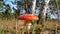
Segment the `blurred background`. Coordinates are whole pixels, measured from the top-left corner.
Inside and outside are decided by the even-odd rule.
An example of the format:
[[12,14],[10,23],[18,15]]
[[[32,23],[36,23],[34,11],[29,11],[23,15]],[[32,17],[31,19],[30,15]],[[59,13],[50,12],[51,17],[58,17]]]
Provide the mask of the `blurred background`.
[[[0,18],[12,18],[13,16],[17,17],[16,16],[21,14],[25,14],[26,12],[31,13],[32,3],[31,2],[33,1],[29,0],[0,0]],[[59,18],[58,15],[59,11],[58,13],[59,9],[58,9],[60,7],[59,0],[57,0],[57,3],[56,2],[56,0],[50,0],[50,1],[47,7],[47,15],[48,17],[46,18],[53,19],[58,19]],[[35,11],[34,10],[35,15],[37,15],[38,17],[39,13],[41,13],[41,9],[43,9],[41,7],[43,6],[44,2],[43,0],[36,0],[36,4]],[[57,4],[58,3],[58,6]],[[30,4],[30,5],[29,6],[29,4]],[[26,8],[26,6],[27,6],[27,7]],[[16,15],[15,16],[15,14],[16,14]],[[57,8],[57,7],[58,7],[58,8]]]

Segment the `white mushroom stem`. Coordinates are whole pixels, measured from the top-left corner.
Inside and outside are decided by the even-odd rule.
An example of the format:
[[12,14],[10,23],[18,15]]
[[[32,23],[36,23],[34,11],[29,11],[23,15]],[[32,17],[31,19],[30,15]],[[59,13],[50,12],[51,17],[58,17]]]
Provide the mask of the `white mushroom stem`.
[[29,29],[30,29],[32,24],[31,23],[28,19],[25,24],[28,28]]
[[32,24],[30,22],[27,26],[29,30],[30,29]]

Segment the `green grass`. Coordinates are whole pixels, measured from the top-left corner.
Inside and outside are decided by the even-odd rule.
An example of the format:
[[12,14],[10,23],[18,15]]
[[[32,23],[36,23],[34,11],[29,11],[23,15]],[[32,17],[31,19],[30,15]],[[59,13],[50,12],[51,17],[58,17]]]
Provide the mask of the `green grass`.
[[2,26],[0,26],[0,34],[2,34],[4,31],[4,27]]

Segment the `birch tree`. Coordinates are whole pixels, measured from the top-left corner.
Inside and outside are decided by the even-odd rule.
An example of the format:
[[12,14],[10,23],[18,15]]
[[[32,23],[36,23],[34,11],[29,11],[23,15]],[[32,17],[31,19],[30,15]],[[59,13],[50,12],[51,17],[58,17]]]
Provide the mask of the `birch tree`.
[[32,8],[32,14],[36,13],[35,12],[36,4],[36,0],[33,0],[32,3],[33,4],[31,10]]
[[[43,0],[42,6],[41,9],[41,14],[38,15],[39,19],[40,18],[42,19],[37,21],[39,24],[40,20],[42,24],[44,24],[46,17],[47,10],[48,6],[50,0]],[[41,16],[40,17],[40,15],[41,15]]]

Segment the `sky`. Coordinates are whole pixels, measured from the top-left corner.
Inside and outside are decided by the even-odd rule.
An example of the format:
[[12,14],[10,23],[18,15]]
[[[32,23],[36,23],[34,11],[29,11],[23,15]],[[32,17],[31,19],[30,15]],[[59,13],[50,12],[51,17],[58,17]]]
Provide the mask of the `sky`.
[[9,4],[11,11],[11,13],[14,13],[13,6],[16,10],[17,8],[16,9],[17,5],[16,4],[12,4],[16,1],[14,0],[4,0],[4,1],[6,5]]

